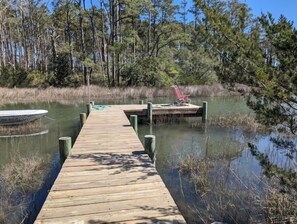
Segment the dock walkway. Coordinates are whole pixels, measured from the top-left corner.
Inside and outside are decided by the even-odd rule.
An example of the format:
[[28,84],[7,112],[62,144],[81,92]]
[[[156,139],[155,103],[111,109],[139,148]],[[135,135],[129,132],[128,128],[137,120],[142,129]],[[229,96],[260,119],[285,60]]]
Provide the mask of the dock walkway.
[[[130,125],[124,110],[129,110],[129,106],[112,106],[102,110],[93,110],[90,114],[77,139],[73,147],[71,155],[66,159],[60,172],[35,222],[36,223],[127,223],[185,223],[185,222],[170,194],[156,170],[149,157],[143,153],[144,149],[136,133]],[[130,112],[133,108],[130,105]]]

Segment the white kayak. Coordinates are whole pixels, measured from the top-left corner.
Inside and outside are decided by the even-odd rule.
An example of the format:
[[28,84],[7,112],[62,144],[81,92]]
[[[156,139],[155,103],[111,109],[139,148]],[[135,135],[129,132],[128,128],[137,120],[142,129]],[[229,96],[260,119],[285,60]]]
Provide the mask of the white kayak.
[[40,118],[46,115],[49,112],[46,110],[0,110],[0,125],[18,125],[30,122]]

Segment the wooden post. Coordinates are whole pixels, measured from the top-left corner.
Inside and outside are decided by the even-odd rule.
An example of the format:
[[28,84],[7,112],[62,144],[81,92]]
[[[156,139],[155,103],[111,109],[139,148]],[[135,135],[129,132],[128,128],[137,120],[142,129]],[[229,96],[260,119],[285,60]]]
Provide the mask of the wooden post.
[[150,125],[152,125],[152,114],[153,116],[152,112],[153,106],[152,102],[148,102],[147,107],[147,119]]
[[149,156],[152,160],[154,163],[155,159],[155,149],[156,139],[154,135],[146,135],[144,136],[145,140],[144,142],[145,150],[145,151]]
[[92,109],[92,104],[88,103],[90,104],[87,104],[87,115],[88,117]]
[[139,104],[143,104],[143,100],[139,100]]
[[71,153],[71,147],[72,149],[71,137],[60,137],[59,140],[59,146],[60,158],[64,161]]
[[203,101],[203,110],[202,117],[202,121],[205,122],[207,121],[208,105],[208,102],[207,101]]
[[87,82],[88,96],[88,100],[90,103],[90,75],[88,72],[87,77]]
[[80,120],[81,128],[82,128],[86,121],[87,116],[86,113],[80,113]]
[[138,133],[138,116],[136,115],[130,115],[130,122],[136,133]]

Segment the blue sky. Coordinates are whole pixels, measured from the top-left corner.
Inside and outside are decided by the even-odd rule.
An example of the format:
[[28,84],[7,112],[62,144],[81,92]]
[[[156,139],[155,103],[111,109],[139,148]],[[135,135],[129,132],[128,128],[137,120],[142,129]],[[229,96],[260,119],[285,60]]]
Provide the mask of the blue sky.
[[[294,22],[295,27],[297,27],[297,0],[238,0],[241,2],[245,3],[250,7],[252,11],[251,11],[254,16],[260,16],[262,12],[266,14],[268,12],[272,13],[273,17],[277,20],[280,16],[282,14],[289,20]],[[187,8],[190,8],[193,4],[193,0],[188,0]],[[181,0],[174,0],[174,3],[180,5]],[[191,14],[188,18],[188,20],[192,20],[193,18]]]
[[261,11],[265,13],[269,12],[268,11],[272,13],[273,17],[277,19],[282,14],[288,19],[294,22],[295,28],[297,25],[297,0],[241,0],[241,2],[245,2],[252,10],[252,12],[255,16],[259,16],[261,13]]
[[[294,22],[295,27],[297,27],[297,0],[240,0],[240,1],[245,3],[252,9],[252,13],[256,16],[260,16],[261,12],[268,13],[266,12],[271,12],[274,18],[278,19],[281,14],[285,15],[286,18]],[[187,8],[191,7],[193,4],[193,0],[187,0],[188,2]],[[173,0],[175,4],[179,4],[180,5],[181,0]],[[98,4],[99,0],[93,0],[93,3],[98,6]],[[86,4],[90,7],[90,0],[86,0]],[[188,20],[192,20],[192,15],[189,14]],[[45,2],[50,2],[53,0],[42,0]],[[47,6],[51,7],[51,3]]]

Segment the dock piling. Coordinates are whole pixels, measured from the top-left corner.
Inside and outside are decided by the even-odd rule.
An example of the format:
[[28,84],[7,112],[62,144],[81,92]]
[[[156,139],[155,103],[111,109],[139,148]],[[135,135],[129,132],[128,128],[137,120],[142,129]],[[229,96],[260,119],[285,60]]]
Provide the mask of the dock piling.
[[130,122],[136,133],[138,133],[138,116],[136,115],[130,115]]
[[152,111],[153,107],[153,103],[152,102],[148,102],[147,107],[147,118],[150,125],[152,125],[152,119],[153,115]]
[[64,161],[71,153],[71,147],[72,149],[71,137],[60,137],[59,140],[59,146],[60,158]]
[[92,105],[93,104],[89,103],[87,105],[87,115],[88,117],[92,109]]
[[86,113],[80,113],[80,122],[81,128],[82,128],[86,121],[87,116]]
[[156,137],[153,135],[146,135],[144,136],[145,140],[144,144],[145,150],[145,151],[149,156],[152,160],[154,163],[155,157],[155,151]]
[[206,122],[207,120],[208,106],[208,102],[207,101],[203,101],[203,109],[202,118],[202,122]]

